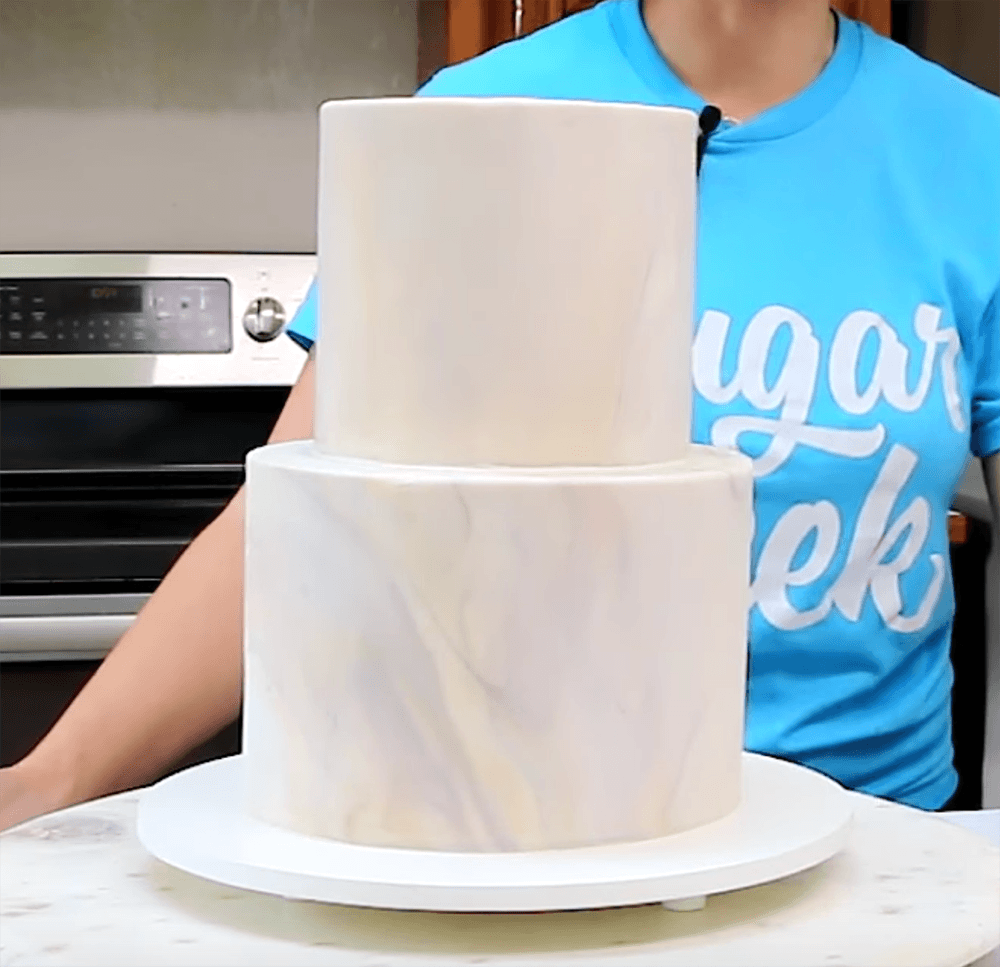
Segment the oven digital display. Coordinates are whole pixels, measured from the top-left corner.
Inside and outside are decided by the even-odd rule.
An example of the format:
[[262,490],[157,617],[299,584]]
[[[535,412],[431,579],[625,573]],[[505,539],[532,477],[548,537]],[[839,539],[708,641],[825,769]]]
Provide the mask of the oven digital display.
[[69,312],[94,310],[102,312],[121,313],[140,313],[143,307],[143,287],[137,284],[129,285],[116,284],[112,285],[97,285],[86,283],[66,287],[62,293],[62,309]]
[[225,353],[232,350],[231,290],[229,280],[216,278],[157,278],[131,279],[107,278],[0,279],[0,354],[100,354]]

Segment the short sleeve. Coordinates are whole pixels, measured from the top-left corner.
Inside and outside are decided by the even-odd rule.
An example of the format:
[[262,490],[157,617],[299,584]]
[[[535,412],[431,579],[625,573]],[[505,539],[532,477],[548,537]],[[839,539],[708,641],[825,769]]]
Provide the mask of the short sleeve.
[[318,282],[313,278],[306,296],[287,328],[286,332],[294,341],[308,351],[316,340],[318,305]]
[[988,305],[980,327],[975,387],[972,395],[971,416],[971,448],[974,455],[981,458],[1000,452],[1000,288]]

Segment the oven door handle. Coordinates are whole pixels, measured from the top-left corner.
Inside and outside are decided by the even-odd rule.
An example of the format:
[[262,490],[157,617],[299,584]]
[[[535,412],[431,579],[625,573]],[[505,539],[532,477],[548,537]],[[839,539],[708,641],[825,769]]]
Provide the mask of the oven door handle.
[[103,614],[99,615],[18,616],[0,617],[0,661],[85,660],[104,657],[135,620],[133,614]]

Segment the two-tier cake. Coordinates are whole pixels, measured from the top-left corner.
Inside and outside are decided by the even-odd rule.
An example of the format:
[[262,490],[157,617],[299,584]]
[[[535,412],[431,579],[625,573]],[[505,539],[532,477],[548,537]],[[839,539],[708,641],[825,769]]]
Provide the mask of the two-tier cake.
[[366,845],[466,851],[535,850],[650,839],[712,822],[737,807],[741,788],[752,485],[750,463],[740,455],[690,445],[696,118],[691,112],[634,105],[428,98],[329,103],[321,111],[319,235],[320,307],[314,440],[263,447],[248,458],[245,644],[246,807],[253,816],[294,831]]

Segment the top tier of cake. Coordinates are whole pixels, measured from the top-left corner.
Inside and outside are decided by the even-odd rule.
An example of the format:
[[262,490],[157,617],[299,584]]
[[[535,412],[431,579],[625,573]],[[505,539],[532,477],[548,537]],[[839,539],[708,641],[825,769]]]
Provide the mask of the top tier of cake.
[[689,443],[691,399],[690,369],[694,281],[696,116],[690,111],[646,106],[516,99],[397,98],[326,103],[321,110],[319,226],[320,296],[315,441],[324,452],[402,464],[537,466],[649,465],[683,457]]

